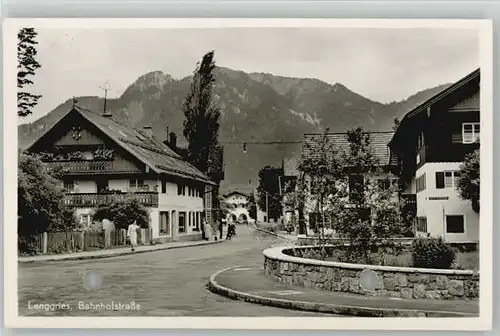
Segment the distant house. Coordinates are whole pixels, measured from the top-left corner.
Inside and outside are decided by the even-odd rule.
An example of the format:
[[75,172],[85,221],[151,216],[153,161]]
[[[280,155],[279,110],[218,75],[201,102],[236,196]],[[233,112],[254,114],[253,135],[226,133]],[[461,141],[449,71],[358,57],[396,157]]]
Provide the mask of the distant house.
[[251,221],[249,213],[249,196],[237,191],[233,191],[223,196],[228,212],[226,220],[230,223],[240,223],[247,222]]
[[[388,145],[395,132],[369,132],[371,148],[378,163],[380,172],[374,173],[354,173],[349,175],[348,188],[350,198],[364,190],[368,181],[377,181],[378,185],[383,189],[387,189],[392,185],[397,186],[398,176],[394,174],[394,169],[396,165],[395,157],[392,155]],[[298,178],[303,178],[306,184],[309,180],[308,176],[301,177],[298,168],[299,161],[296,159],[287,159],[284,164],[284,178],[288,183],[289,188],[284,195],[285,219],[290,218],[293,214],[298,215],[296,205],[289,202],[289,195],[296,187]],[[317,148],[318,141],[325,135],[321,133],[304,134],[302,157],[307,158],[314,157],[321,149]],[[319,214],[315,210],[316,205],[311,198],[306,197],[304,208],[304,213],[308,234],[313,234]],[[336,149],[342,151],[349,151],[350,146],[347,137],[347,133],[329,133],[326,140]],[[393,197],[398,197],[397,192]]]
[[[65,191],[64,202],[74,209],[82,225],[89,225],[93,222],[92,215],[94,209],[100,205],[130,199],[136,199],[150,211],[150,226],[153,237],[164,241],[177,240],[201,240],[203,227],[202,222],[206,214],[211,212],[211,191],[214,184],[209,178],[187,162],[182,157],[152,135],[151,127],[145,126],[142,131],[117,122],[108,114],[99,114],[74,105],[63,117],[27,148],[27,152],[38,153],[47,165],[62,167],[62,177],[59,185]],[[112,227],[107,220],[105,227]]]
[[480,70],[478,69],[407,113],[402,120],[390,144],[392,151],[397,154],[401,171],[401,177],[406,186],[404,193],[416,197],[417,207],[417,216],[415,228],[418,235],[442,236],[447,242],[477,242],[479,238],[479,213],[472,208],[471,202],[460,199],[456,189],[460,168],[466,155],[479,147],[480,123]]

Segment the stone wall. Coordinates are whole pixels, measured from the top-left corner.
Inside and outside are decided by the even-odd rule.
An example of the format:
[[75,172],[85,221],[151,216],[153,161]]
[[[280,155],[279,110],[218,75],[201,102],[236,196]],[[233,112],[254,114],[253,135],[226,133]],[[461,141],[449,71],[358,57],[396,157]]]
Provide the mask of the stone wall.
[[[264,251],[265,260],[264,267],[266,276],[274,280],[285,284],[331,291],[351,293],[374,296],[382,296],[412,299],[458,299],[477,299],[479,295],[479,272],[459,270],[418,269],[418,268],[363,265],[333,262],[293,257],[282,252],[290,248],[280,247],[269,249]],[[367,269],[372,270],[377,276],[377,284],[373,290],[367,291],[360,284],[360,274]]]

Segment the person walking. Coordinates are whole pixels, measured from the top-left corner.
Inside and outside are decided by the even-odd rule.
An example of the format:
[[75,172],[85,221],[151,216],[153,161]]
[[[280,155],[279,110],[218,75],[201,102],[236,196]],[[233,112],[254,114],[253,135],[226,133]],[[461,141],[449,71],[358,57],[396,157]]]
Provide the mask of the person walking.
[[139,228],[138,224],[137,226],[137,221],[135,221],[128,226],[127,235],[130,241],[132,249],[132,251],[135,251],[135,248],[137,244],[137,231]]
[[218,219],[219,225],[220,240],[224,239],[223,238],[223,223],[222,219]]

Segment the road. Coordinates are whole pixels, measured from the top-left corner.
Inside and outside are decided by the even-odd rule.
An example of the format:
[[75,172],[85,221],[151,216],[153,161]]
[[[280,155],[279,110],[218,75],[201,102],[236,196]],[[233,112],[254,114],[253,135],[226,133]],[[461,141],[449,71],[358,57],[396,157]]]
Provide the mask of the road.
[[[206,288],[208,278],[217,271],[231,266],[262,265],[263,261],[262,250],[280,242],[274,238],[255,234],[251,229],[245,226],[237,227],[238,235],[231,240],[220,244],[160,251],[102,259],[25,264],[19,264],[18,278],[19,292],[19,315],[24,316],[205,316],[332,316],[323,314],[297,311],[262,306],[229,299],[209,292]],[[82,276],[90,270],[98,271],[104,276],[101,291],[89,292],[83,286]],[[134,301],[136,309],[120,310],[79,309],[79,302],[98,304],[130,304]],[[71,306],[71,310],[58,309],[46,311],[37,308],[36,304],[56,304],[63,303]]]

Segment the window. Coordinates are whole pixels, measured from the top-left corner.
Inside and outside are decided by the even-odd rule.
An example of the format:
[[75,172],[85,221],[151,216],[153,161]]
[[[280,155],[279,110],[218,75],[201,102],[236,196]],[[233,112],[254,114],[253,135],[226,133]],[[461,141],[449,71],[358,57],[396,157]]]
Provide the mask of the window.
[[376,182],[378,182],[378,185],[379,189],[384,190],[384,191],[389,189],[391,185],[391,181],[388,179],[380,179]]
[[475,142],[479,140],[480,132],[480,123],[463,123],[462,126],[462,140],[464,144],[470,144]]
[[133,189],[137,189],[143,187],[144,185],[144,180],[140,179],[130,179],[129,183],[129,187]]
[[417,165],[420,164],[421,160],[421,156],[419,152],[416,157],[416,163]]
[[177,185],[178,189],[178,195],[180,195],[185,196],[186,192],[186,187],[184,185],[180,184]]
[[178,232],[181,233],[185,233],[186,231],[186,212],[179,212],[178,227]]
[[105,191],[109,189],[109,181],[107,180],[98,180],[96,181],[97,191],[99,193]]
[[163,180],[161,182],[161,191],[164,195],[166,192],[166,182],[167,181]]
[[71,192],[75,191],[75,182],[73,181],[64,181],[64,185],[63,187],[65,192]]
[[423,147],[424,143],[424,133],[422,133],[424,132],[420,133],[417,139],[417,150],[418,150]]
[[419,216],[420,217],[416,217],[416,231],[418,232],[422,232],[427,233],[427,219],[428,218]]
[[449,233],[465,233],[465,228],[464,215],[446,215],[446,232]]
[[199,230],[200,226],[200,212],[196,212],[196,219],[195,230]]
[[87,214],[84,214],[80,215],[80,223],[85,227],[89,227],[92,221],[91,215]]
[[364,200],[364,177],[361,175],[350,175],[349,178],[349,198],[351,202],[363,202]]
[[417,193],[422,191],[426,189],[426,175],[425,173],[416,179],[416,191]]
[[442,172],[436,172],[436,187],[437,189],[450,188],[456,188],[458,185],[458,180],[460,175],[460,171],[446,171]]
[[170,235],[170,213],[168,212],[160,212],[160,235]]

